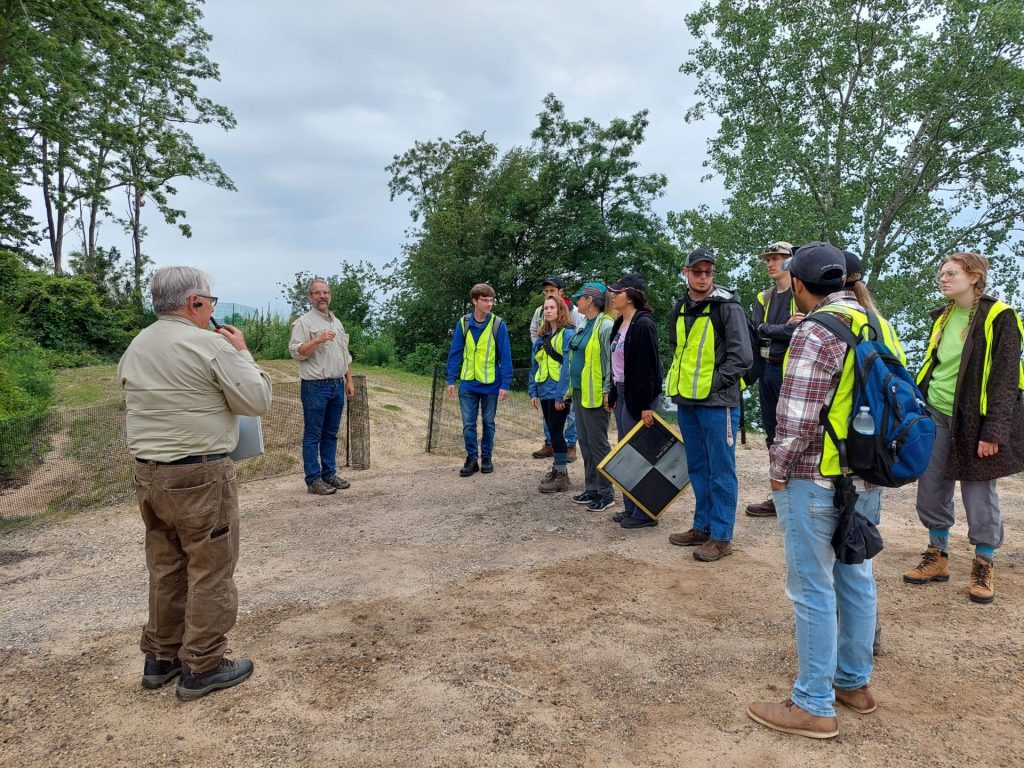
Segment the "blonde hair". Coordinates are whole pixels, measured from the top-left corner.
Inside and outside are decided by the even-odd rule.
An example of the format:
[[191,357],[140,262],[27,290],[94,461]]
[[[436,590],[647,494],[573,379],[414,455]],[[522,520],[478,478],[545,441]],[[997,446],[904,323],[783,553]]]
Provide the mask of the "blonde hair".
[[[556,331],[561,328],[572,324],[572,318],[568,307],[564,301],[558,296],[553,296],[545,299],[541,312],[542,320],[539,330],[539,335],[543,336]],[[553,326],[543,315],[543,308],[550,300],[556,303],[557,311]]]
[[855,295],[859,304],[866,309],[878,315],[877,306],[869,289],[862,281],[862,273],[854,273],[846,277],[845,288],[852,291]]
[[[979,254],[971,252],[957,252],[947,257],[943,262],[942,266],[950,262],[955,263],[960,266],[968,277],[977,277],[978,279],[974,286],[974,301],[971,308],[967,325],[961,333],[961,341],[965,341],[968,332],[973,322],[981,297],[984,293],[987,281],[987,274],[989,266],[987,258]],[[956,305],[954,300],[950,298],[939,319],[939,336],[937,341],[941,339],[942,330],[946,321]]]

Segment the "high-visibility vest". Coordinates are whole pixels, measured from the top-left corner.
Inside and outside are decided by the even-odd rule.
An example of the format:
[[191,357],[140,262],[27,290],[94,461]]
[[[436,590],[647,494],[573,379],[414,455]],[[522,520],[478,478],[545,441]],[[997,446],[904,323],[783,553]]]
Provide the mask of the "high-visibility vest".
[[496,363],[497,351],[496,346],[497,330],[502,320],[491,313],[488,323],[481,332],[478,340],[474,339],[468,324],[469,314],[462,318],[461,323],[465,341],[460,379],[464,381],[476,381],[483,384],[492,384],[496,377]]
[[[843,475],[838,447],[832,436],[842,443],[846,440],[853,406],[853,391],[855,379],[855,364],[853,351],[850,347],[845,355],[839,383],[830,400],[826,397],[827,416],[831,429],[824,429],[819,471],[824,478]],[[869,319],[865,312],[840,304],[829,304],[815,311],[844,315],[851,320],[851,331],[858,337],[862,335]],[[890,324],[882,316],[877,316],[878,326],[874,330],[878,339],[905,365],[906,359],[902,346]],[[783,367],[784,376],[788,365],[789,355],[788,350]]]
[[[549,378],[555,381],[559,381],[560,377],[562,362],[558,361],[547,353],[542,342],[535,356],[538,366],[534,379],[537,383],[545,381]],[[564,334],[565,327],[561,327],[551,338],[551,346],[556,353],[563,356]]]
[[[757,294],[757,300],[764,309],[762,317],[763,322],[767,322],[768,314],[769,313],[772,299],[776,294],[776,289],[770,288]],[[795,297],[791,294],[790,300],[789,315],[796,314]]]
[[[603,373],[599,334],[603,325],[609,326],[613,324],[611,317],[603,313],[595,318],[591,335],[584,350],[584,363],[581,375],[581,405],[585,408],[595,408],[603,405]],[[573,349],[572,354],[577,353]]]
[[710,394],[715,366],[715,329],[710,314],[713,307],[709,302],[694,320],[689,330],[686,329],[684,312],[680,311],[676,323],[676,347],[674,352],[673,361],[666,379],[666,392],[669,397],[678,396],[693,400],[703,400]]
[[[987,415],[987,388],[992,366],[993,324],[998,315],[1007,310],[1013,312],[1023,343],[1024,341],[1024,328],[1019,317],[1012,307],[1000,301],[995,301],[988,313],[984,322],[983,331],[985,345],[979,411],[982,416]],[[925,361],[916,379],[919,386],[937,362],[937,350],[942,331],[950,315],[938,317],[933,325],[925,355]],[[1024,362],[1018,362],[1018,388],[1024,390]]]

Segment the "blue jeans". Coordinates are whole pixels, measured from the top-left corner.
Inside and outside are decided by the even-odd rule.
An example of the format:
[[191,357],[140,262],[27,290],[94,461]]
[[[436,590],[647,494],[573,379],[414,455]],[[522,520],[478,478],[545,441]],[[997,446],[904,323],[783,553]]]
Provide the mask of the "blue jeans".
[[312,484],[316,479],[327,479],[336,476],[337,435],[345,400],[345,379],[302,380],[300,390],[304,420],[302,451],[306,485]]
[[[564,436],[567,446],[572,447],[577,444],[577,435],[575,410],[570,407],[565,425]],[[551,439],[550,430],[546,420],[542,415],[542,422],[544,426],[544,437],[546,445],[551,445]]]
[[732,541],[738,495],[738,482],[736,472],[735,447],[739,424],[739,407],[678,405],[677,418],[685,449],[690,479],[695,494],[694,530],[709,534],[715,541]]
[[[868,684],[873,667],[872,649],[876,619],[876,590],[871,559],[857,565],[845,565],[836,560],[831,538],[838,524],[838,513],[833,504],[833,489],[821,487],[811,480],[791,479],[785,488],[773,494],[784,545],[787,569],[786,592],[794,605],[799,674],[792,690],[792,701],[814,716],[835,716],[833,687],[850,691]],[[879,522],[881,489],[859,493],[856,510],[875,524]]]
[[[459,390],[459,400],[463,426],[464,441],[467,458],[474,461],[480,456],[490,458],[493,451],[495,428],[495,418],[498,399],[497,394],[487,395]],[[482,442],[478,445],[477,418],[478,411],[481,415],[483,426]]]

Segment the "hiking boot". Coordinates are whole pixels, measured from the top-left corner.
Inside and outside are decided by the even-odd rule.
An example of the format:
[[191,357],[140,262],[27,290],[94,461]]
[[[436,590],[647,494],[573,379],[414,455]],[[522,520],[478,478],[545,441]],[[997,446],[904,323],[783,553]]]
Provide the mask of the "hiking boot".
[[149,689],[157,689],[181,673],[182,666],[179,659],[167,660],[157,659],[153,653],[147,652],[145,656],[144,671],[142,682],[143,687]]
[[926,551],[922,555],[922,560],[917,566],[904,574],[903,579],[906,583],[917,584],[924,584],[932,581],[945,582],[949,581],[948,562],[948,554],[933,546],[928,546]]
[[481,459],[480,470],[482,474],[488,474],[493,472],[494,468],[492,460],[490,456],[485,456]]
[[532,453],[532,457],[535,459],[553,458],[553,450],[551,445],[546,443],[542,447],[542,448]]
[[202,697],[216,690],[232,687],[241,683],[249,677],[253,670],[253,663],[249,660],[243,659],[236,662],[223,658],[214,670],[198,676],[192,675],[186,666],[182,666],[181,677],[176,689],[176,696],[183,701],[191,701]]
[[574,445],[567,448],[567,462],[570,463],[577,461],[577,447]]
[[327,495],[331,495],[336,493],[336,489],[322,479],[318,478],[307,486],[307,492],[311,494],[326,496]]
[[704,562],[714,562],[732,554],[732,550],[731,541],[718,541],[713,539],[709,539],[694,550],[693,555],[694,559]]
[[567,472],[560,472],[552,470],[539,485],[538,490],[542,493],[551,493],[569,491],[569,480]]
[[459,474],[462,477],[467,477],[472,475],[477,472],[480,468],[476,460],[467,458],[462,469],[460,469]]
[[860,688],[848,690],[835,689],[835,697],[837,701],[853,711],[860,714],[868,714],[873,712],[878,708],[869,690],[869,686],[865,685]]
[[812,715],[793,703],[790,698],[781,703],[761,702],[754,702],[748,705],[747,712],[749,717],[755,721],[772,729],[786,733],[819,739],[834,738],[839,732],[837,717],[824,717]]
[[986,604],[991,603],[994,598],[993,565],[991,561],[976,556],[972,565],[970,590],[969,595],[970,600],[977,603]]
[[587,507],[588,510],[594,512],[602,512],[615,505],[614,497],[609,498],[603,499],[599,498],[592,501]]
[[683,533],[677,533],[669,535],[669,542],[674,545],[681,546],[696,546],[704,543],[710,540],[709,533],[697,531],[693,528]]
[[350,482],[335,475],[333,477],[323,479],[326,483],[335,489],[346,489],[350,488],[351,484]]
[[766,501],[746,506],[746,515],[752,517],[773,517],[777,515],[776,508],[773,500],[770,496]]
[[571,499],[575,504],[588,505],[598,499],[591,491],[585,490],[583,492],[573,495]]
[[624,511],[622,512],[614,513],[610,518],[612,522],[619,523],[631,516],[629,512]]

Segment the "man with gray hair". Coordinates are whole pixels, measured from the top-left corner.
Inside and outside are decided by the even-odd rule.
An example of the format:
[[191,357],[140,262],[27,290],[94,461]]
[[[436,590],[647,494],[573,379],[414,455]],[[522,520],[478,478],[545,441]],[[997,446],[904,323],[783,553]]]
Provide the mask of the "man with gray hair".
[[133,457],[136,493],[146,532],[145,547],[149,578],[149,616],[139,644],[145,655],[143,686],[154,690],[181,674],[176,693],[181,700],[192,700],[245,681],[253,671],[252,661],[225,659],[228,632],[237,618],[237,592],[233,579],[239,551],[239,517],[234,465],[229,455],[239,441],[238,415],[265,415],[271,407],[271,378],[256,365],[247,349],[242,332],[230,325],[207,331],[216,303],[208,276],[198,269],[178,266],[158,269],[151,282],[152,301],[159,318],[135,337],[118,364],[118,378],[125,394],[127,443]]
[[349,338],[342,324],[330,309],[331,294],[328,282],[317,278],[310,282],[308,293],[311,310],[293,322],[289,347],[290,355],[299,362],[301,399],[303,407],[304,427],[302,450],[305,477],[308,493],[326,496],[349,487],[350,483],[336,475],[337,436],[346,396],[351,398],[356,394],[350,368],[352,359],[348,346]]

